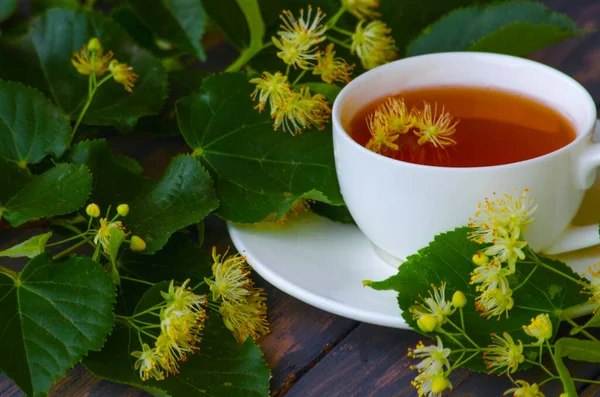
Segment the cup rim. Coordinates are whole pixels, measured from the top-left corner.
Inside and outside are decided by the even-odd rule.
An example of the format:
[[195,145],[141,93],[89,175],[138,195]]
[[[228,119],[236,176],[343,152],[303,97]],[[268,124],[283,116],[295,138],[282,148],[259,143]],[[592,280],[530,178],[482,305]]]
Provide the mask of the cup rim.
[[[444,52],[422,55],[400,59],[377,67],[366,72],[354,79],[341,90],[334,102],[332,109],[332,119],[334,134],[336,130],[340,131],[341,137],[367,155],[395,166],[412,167],[449,172],[459,172],[517,167],[536,162],[545,161],[558,156],[571,149],[584,139],[588,138],[593,135],[597,117],[596,105],[590,93],[577,81],[570,76],[554,68],[539,62],[510,55],[480,52],[472,52],[461,51],[457,52]],[[375,71],[379,72],[383,69],[389,69],[394,68],[396,64],[410,60],[414,62],[420,59],[440,57],[440,56],[473,57],[481,59],[492,59],[515,62],[531,67],[535,67],[546,71],[558,78],[565,80],[569,84],[574,86],[587,100],[590,117],[585,128],[586,133],[580,134],[570,143],[552,152],[534,158],[506,164],[485,166],[461,167],[450,167],[419,164],[402,161],[385,156],[367,149],[353,139],[342,125],[340,118],[340,111],[341,103],[352,85],[357,84],[372,77]]]

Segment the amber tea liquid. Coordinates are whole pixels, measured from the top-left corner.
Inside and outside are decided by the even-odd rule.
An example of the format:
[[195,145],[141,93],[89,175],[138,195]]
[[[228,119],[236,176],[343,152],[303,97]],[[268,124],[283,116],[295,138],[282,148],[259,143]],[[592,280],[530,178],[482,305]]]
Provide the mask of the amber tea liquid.
[[[417,144],[417,137],[410,132],[400,136],[397,142],[402,149],[383,151],[383,155],[403,161],[420,164],[451,167],[475,167],[507,164],[530,159],[550,153],[567,145],[576,138],[574,129],[564,116],[548,106],[518,94],[479,87],[432,87],[410,90],[399,93],[396,97],[403,98],[409,109],[413,106],[423,109],[423,101],[429,102],[432,106],[437,103],[439,113],[442,106],[455,118],[460,120],[452,137],[456,141],[456,145],[449,146],[444,149],[436,148],[427,143],[421,146]],[[387,98],[382,98],[359,111],[351,121],[349,133],[356,142],[365,146],[371,137],[367,123],[367,117]]]

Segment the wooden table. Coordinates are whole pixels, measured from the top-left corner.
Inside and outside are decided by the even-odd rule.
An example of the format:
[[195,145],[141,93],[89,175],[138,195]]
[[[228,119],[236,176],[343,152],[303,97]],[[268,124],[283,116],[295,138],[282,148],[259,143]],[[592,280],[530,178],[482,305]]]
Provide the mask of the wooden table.
[[[272,371],[271,390],[272,396],[285,397],[417,396],[410,383],[416,374],[409,369],[411,362],[406,356],[407,348],[415,345],[421,337],[414,332],[381,327],[357,322],[322,311],[295,299],[272,287],[255,275],[258,284],[267,289],[270,312],[271,333],[259,342]],[[600,33],[594,33],[537,53],[533,57],[565,72],[577,79],[590,91],[598,103],[600,99]],[[147,395],[138,389],[97,379],[79,365],[57,382],[52,391],[51,396],[115,396],[130,397]],[[457,370],[450,376],[454,389],[453,396],[499,396],[511,386],[506,379]],[[585,29],[600,29],[600,0],[545,0],[553,10],[567,13]],[[156,149],[142,159],[147,173],[156,175],[162,173],[172,154],[187,150],[180,139],[166,139],[147,143],[148,149]],[[206,223],[207,243],[225,247],[230,244],[224,222],[211,216]],[[8,379],[0,373],[0,397],[22,396],[21,391]],[[600,366],[588,365],[575,365],[572,369],[579,376],[600,377]],[[134,147],[136,137],[117,137],[111,144],[116,150]],[[600,395],[600,386],[580,386],[581,397]],[[548,383],[547,396],[557,396],[562,391],[559,384]],[[14,236],[1,232],[0,241],[8,245]],[[526,374],[525,379],[532,380],[541,379],[541,374],[534,371]],[[221,49],[219,57],[227,55],[229,51]]]

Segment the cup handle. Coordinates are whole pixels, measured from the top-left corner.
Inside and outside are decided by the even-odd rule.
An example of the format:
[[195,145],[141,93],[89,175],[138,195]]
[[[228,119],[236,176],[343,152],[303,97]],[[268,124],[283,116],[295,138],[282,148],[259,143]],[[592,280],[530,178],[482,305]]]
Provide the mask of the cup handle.
[[[547,254],[557,254],[585,248],[600,244],[600,237],[598,224],[584,226],[570,226],[561,236],[558,241],[542,251]],[[595,143],[587,147],[580,158],[577,174],[577,187],[586,190],[590,188],[594,183],[597,169],[600,165],[600,143]],[[594,136],[600,136],[600,121],[597,121]]]

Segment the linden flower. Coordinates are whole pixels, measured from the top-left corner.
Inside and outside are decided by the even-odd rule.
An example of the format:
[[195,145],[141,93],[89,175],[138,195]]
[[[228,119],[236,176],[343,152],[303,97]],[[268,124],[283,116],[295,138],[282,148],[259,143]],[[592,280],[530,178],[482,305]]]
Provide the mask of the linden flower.
[[438,344],[425,347],[423,343],[419,342],[414,350],[409,348],[408,356],[418,359],[424,359],[415,366],[411,366],[411,369],[416,369],[418,373],[417,377],[411,383],[417,390],[420,396],[428,394],[432,396],[439,394],[433,392],[433,381],[436,376],[442,375],[444,371],[445,366],[448,371],[450,368],[448,357],[451,353],[450,348],[444,348],[441,338],[437,337]]
[[388,149],[395,150],[399,150],[399,145],[394,142],[399,138],[399,133],[394,132],[392,129],[388,128],[388,123],[384,117],[377,117],[381,115],[376,113],[368,116],[367,123],[371,137],[365,146],[367,149],[380,154]]
[[430,142],[434,147],[438,148],[456,144],[456,142],[451,137],[456,131],[456,127],[458,120],[454,121],[452,117],[443,107],[439,115],[436,102],[432,110],[430,103],[424,102],[423,112],[419,110],[415,111],[414,119],[415,135],[419,136],[418,144],[423,145]]
[[352,37],[351,52],[360,58],[362,66],[366,69],[371,69],[396,59],[396,51],[394,39],[390,36],[391,30],[386,24],[378,20],[369,23],[363,27],[364,21],[359,22]]
[[133,68],[124,63],[119,63],[116,59],[111,61],[108,67],[113,76],[114,80],[124,86],[125,90],[131,93],[133,90],[134,85],[139,75],[133,72]]
[[533,220],[533,214],[537,208],[534,199],[528,197],[529,189],[525,189],[521,195],[516,197],[505,194],[501,197],[494,197],[494,200],[485,199],[484,203],[479,203],[475,219],[470,219],[470,226],[473,230],[471,239],[481,244],[486,243],[493,243],[495,238],[499,233],[506,234],[512,234],[513,229],[517,228],[522,232],[526,231],[527,227]]
[[348,11],[356,17],[361,20],[370,18],[373,19],[377,18],[381,15],[373,9],[379,8],[379,0],[341,0],[342,5],[347,7]]
[[179,361],[184,361],[186,354],[192,350],[183,347],[178,344],[176,340],[172,339],[165,333],[161,333],[156,340],[155,345],[156,356],[160,358],[160,364],[167,372],[174,373],[178,373]]
[[529,244],[525,241],[519,239],[521,234],[519,227],[515,227],[510,235],[502,233],[502,235],[496,237],[493,241],[493,245],[483,250],[484,254],[492,256],[496,256],[496,259],[501,262],[507,262],[511,273],[515,272],[516,263],[517,259],[524,260],[525,258],[525,254],[522,250]]
[[[103,50],[101,47],[97,50],[100,41],[92,39],[88,44],[83,46],[78,53],[74,53],[71,61],[78,73],[85,75],[89,75],[93,73],[98,77],[102,76],[107,72],[110,59],[114,56],[110,50],[107,54],[103,54]],[[90,50],[89,44],[94,44]]]
[[313,12],[312,7],[308,6],[308,11],[305,18],[304,9],[300,10],[300,16],[297,20],[290,11],[286,10],[280,17],[284,24],[280,26],[282,30],[278,31],[279,39],[272,37],[273,44],[280,50],[277,54],[286,64],[303,69],[307,69],[311,67],[313,61],[317,59],[317,49],[316,45],[325,40],[326,26],[320,24],[325,16],[319,8],[313,17]]
[[274,129],[277,130],[279,126],[283,126],[283,130],[289,132],[293,135],[301,133],[303,129],[311,127],[322,129],[329,118],[330,111],[326,98],[321,94],[311,95],[309,87],[303,86],[299,92],[295,91],[283,104],[275,116],[274,123]]
[[94,243],[97,245],[99,243],[101,244],[105,252],[108,253],[108,246],[110,239],[110,237],[115,230],[124,230],[125,228],[121,221],[117,221],[111,222],[106,218],[100,218],[100,226],[94,239]]
[[553,330],[552,323],[547,313],[543,313],[545,314],[540,314],[531,320],[531,324],[523,327],[526,334],[533,337],[538,339],[537,344],[541,344],[552,337]]
[[477,267],[471,274],[471,284],[482,284],[477,286],[477,291],[489,291],[497,289],[500,289],[505,292],[509,289],[509,283],[507,276],[511,274],[509,269],[503,267],[496,261],[494,261]]
[[279,72],[272,74],[265,71],[261,77],[252,79],[251,78],[250,83],[256,84],[256,88],[252,95],[253,100],[259,99],[259,103],[256,108],[262,113],[267,102],[269,101],[272,118],[277,112],[283,103],[291,96],[293,92],[286,76]]
[[411,111],[409,111],[403,99],[399,99],[394,97],[389,97],[385,102],[378,107],[375,113],[377,118],[382,118],[386,124],[387,128],[396,133],[403,134],[408,132],[413,127],[415,120]]
[[588,271],[590,274],[590,281],[587,287],[592,295],[591,300],[596,301],[596,302],[600,301],[600,275],[599,264],[595,264],[592,268],[592,266],[588,267]]
[[203,296],[194,294],[187,285],[190,281],[188,278],[181,286],[174,286],[174,280],[172,280],[166,293],[161,291],[161,295],[169,306],[169,310],[186,311],[195,312],[195,313],[204,311],[204,307],[206,304],[206,298]]
[[262,290],[258,289],[252,289],[246,300],[239,302],[235,302],[223,301],[219,310],[225,325],[233,334],[239,343],[243,343],[248,337],[252,337],[253,340],[257,340],[261,336],[269,333],[269,325],[267,321],[267,310],[266,299]]
[[442,283],[439,289],[432,285],[434,291],[429,291],[429,297],[422,299],[424,303],[413,307],[410,310],[414,318],[418,320],[420,318],[426,315],[432,315],[436,317],[438,326],[447,323],[447,317],[453,313],[455,309],[452,308],[451,302],[446,300],[445,295],[445,288],[446,284]]
[[313,70],[313,75],[321,75],[321,79],[325,82],[331,84],[337,81],[345,83],[349,83],[350,79],[350,75],[353,68],[341,57],[335,57],[334,44],[332,43],[327,46],[324,52],[319,52],[317,58],[317,64]]
[[515,397],[545,397],[544,393],[540,392],[538,385],[534,383],[531,385],[527,382],[522,380],[518,380],[515,382],[518,387],[507,390],[503,395],[506,396],[511,394]]
[[231,302],[239,302],[245,299],[250,293],[248,289],[252,284],[249,275],[249,270],[245,258],[239,255],[232,255],[221,261],[221,255],[217,255],[215,246],[213,248],[212,254],[214,262],[212,269],[215,280],[205,278],[205,281],[209,286],[212,293],[212,300],[216,301],[220,299]]
[[158,380],[164,379],[164,374],[160,364],[162,359],[155,350],[150,348],[145,342],[142,347],[142,351],[135,351],[130,354],[138,359],[135,364],[135,369],[139,369],[140,378],[145,381],[151,378]]
[[492,333],[492,339],[494,343],[488,347],[488,349],[484,354],[484,360],[486,361],[486,365],[490,371],[489,373],[493,373],[499,370],[499,374],[514,373],[520,364],[524,362],[523,347],[522,342],[519,340],[517,345],[511,336],[506,332],[504,332],[502,337]]
[[508,311],[512,309],[514,305],[514,300],[512,297],[512,291],[509,287],[505,290],[497,287],[496,289],[484,291],[480,296],[476,298],[475,306],[478,311],[482,312],[482,316],[489,318],[496,316],[500,317],[505,312],[508,319]]

